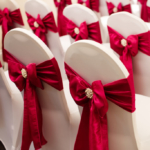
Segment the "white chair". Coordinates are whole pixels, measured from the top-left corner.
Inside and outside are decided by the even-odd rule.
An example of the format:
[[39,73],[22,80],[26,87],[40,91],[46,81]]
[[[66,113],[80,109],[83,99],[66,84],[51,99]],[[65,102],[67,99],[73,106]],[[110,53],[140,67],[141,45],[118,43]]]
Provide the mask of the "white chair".
[[111,2],[116,6],[119,6],[117,5],[121,2],[123,6],[131,3],[131,9],[133,14],[139,17],[140,17],[140,15],[139,6],[136,4],[130,2],[132,1],[128,0],[99,0],[100,2],[100,9],[99,7],[102,16],[108,16],[109,15],[107,6],[106,1]]
[[[72,100],[71,97],[68,97],[69,93],[67,90],[63,90],[59,91],[55,89],[49,85],[43,82],[44,87],[44,91],[38,88],[37,89],[38,96],[42,111],[43,119],[43,132],[44,136],[48,142],[46,145],[44,145],[42,149],[49,150],[49,149],[62,150],[68,150],[73,149],[73,144],[75,140],[77,127],[78,128],[77,123],[80,117],[79,112],[77,107]],[[19,29],[16,29],[12,30],[6,35],[5,40],[5,49],[9,51],[13,56],[19,60],[22,64],[26,65],[30,63],[34,63],[38,64],[42,62],[53,58],[54,57],[50,50],[48,48],[37,36],[26,30],[17,28]]]
[[[11,11],[13,11],[19,8],[19,7],[15,0],[1,0],[0,3],[0,9],[2,10],[6,7]],[[2,50],[0,50],[0,62],[1,60],[2,64],[4,64],[4,68],[4,69],[8,69],[7,68],[6,62],[5,65],[3,62],[2,55]],[[24,27],[16,23],[14,23],[14,27],[17,27],[22,28]],[[1,31],[0,41],[2,41],[2,30]],[[2,47],[2,42],[0,43],[0,47]]]
[[13,82],[9,79],[8,72],[6,71],[4,72],[3,68],[0,68],[0,142],[1,140],[3,144],[6,149],[7,150],[20,150],[20,146],[22,125],[23,107],[23,100],[22,96],[20,92],[16,87]]
[[[138,136],[137,134],[139,146],[140,150],[146,150],[150,149],[150,143],[149,145],[150,138],[149,122],[149,112],[147,107],[149,106],[150,96],[149,90],[150,90],[149,70],[147,69],[150,61],[150,57],[147,55],[139,51],[137,55],[136,56],[132,58],[133,68],[134,79],[135,91],[138,94],[144,95],[148,97],[141,96],[137,96],[136,100],[137,106],[137,110],[135,114],[136,121],[135,122],[135,128],[137,128],[137,130]],[[109,17],[108,22],[108,26],[109,26],[118,32],[126,38],[130,35],[134,34],[138,34],[143,33],[148,31],[149,29],[145,22],[140,19],[137,17],[125,12],[121,12],[121,13],[114,14]],[[109,45],[108,43],[107,47]],[[117,20],[117,24],[116,22]]]
[[[89,24],[99,21],[101,33],[101,35],[103,43],[108,42],[108,34],[106,25],[106,21],[104,22],[102,22],[100,18],[98,18],[96,14],[93,11],[86,7],[82,5],[78,4],[75,4],[68,6],[64,9],[63,13],[65,17],[66,17],[70,20],[71,20],[78,26],[80,26],[81,23],[85,21],[86,21],[87,24]],[[72,42],[75,40],[71,38],[71,42]]]
[[[108,20],[108,26],[109,26],[118,32],[123,36],[126,38],[130,35],[143,33],[148,31],[149,29],[145,22],[133,15],[129,13],[123,12],[119,13],[117,13],[110,16]],[[150,74],[148,69],[146,68],[149,66],[147,66],[150,62],[150,57],[147,55],[139,51],[137,55],[132,59],[133,61],[133,72],[134,76],[135,90],[137,94],[141,94],[146,96],[150,96],[149,89],[150,91],[150,81],[149,76]],[[123,18],[125,19],[122,19]]]
[[[60,67],[62,75],[63,75],[63,79],[65,75],[64,74],[64,69],[63,65],[64,59],[64,51],[61,45],[59,37],[59,34],[48,30],[48,31],[46,35],[48,46],[55,57]],[[28,0],[25,4],[25,11],[31,15],[35,18],[37,18],[38,14],[40,14],[40,17],[43,18],[49,13],[52,12],[49,6],[44,2],[40,0]]]
[[[65,58],[65,62],[74,70],[84,79],[90,84],[94,81],[97,80],[101,80],[103,85],[119,79],[125,78],[129,75],[128,72],[124,66],[118,58],[111,52],[107,48],[100,44],[90,40],[82,40],[74,43],[69,47],[66,53]],[[133,118],[132,114],[124,110],[108,100],[109,108],[107,115],[108,119],[108,134],[109,146],[109,150],[138,150],[135,136],[134,131]],[[80,108],[81,113],[82,112],[82,108]]]

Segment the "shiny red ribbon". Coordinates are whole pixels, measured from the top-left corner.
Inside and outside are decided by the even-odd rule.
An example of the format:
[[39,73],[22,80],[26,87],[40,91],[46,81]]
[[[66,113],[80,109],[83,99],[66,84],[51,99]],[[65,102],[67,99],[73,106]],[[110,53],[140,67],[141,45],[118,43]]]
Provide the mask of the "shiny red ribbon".
[[146,22],[148,22],[150,17],[149,18],[150,14],[150,7],[147,6],[147,0],[138,0],[141,4],[142,5],[141,12],[141,18]]
[[117,8],[117,12],[126,11],[130,13],[132,13],[131,9],[131,5],[130,4],[123,6],[122,6],[121,2],[119,3],[117,7],[115,7],[115,5],[111,2],[106,2],[107,4],[108,11],[110,15],[114,13],[113,9],[116,8]]
[[[6,50],[6,59],[7,57],[8,66],[9,76],[12,82],[14,82],[20,91],[24,90],[24,113],[23,126],[22,143],[21,150],[29,150],[31,142],[33,141],[34,146],[36,150],[40,149],[41,147],[47,143],[47,142],[44,137],[42,131],[42,114],[41,109],[36,92],[36,87],[43,89],[44,89],[42,82],[43,81],[60,91],[63,89],[62,80],[59,68],[55,58],[48,60],[37,65],[34,63],[29,64],[26,66],[23,65],[8,52]],[[27,78],[24,78],[21,72],[22,69],[25,69],[27,72]]]
[[7,9],[9,8],[5,8],[4,10],[0,10],[0,25],[2,25],[2,48],[3,60],[6,61],[4,46],[4,38],[7,32],[13,28],[14,28],[14,22],[20,24],[20,25],[24,25],[20,10],[21,9],[17,9],[11,12]]
[[[35,18],[31,15],[26,12],[26,14],[28,18],[28,23],[31,28],[36,35],[47,45],[47,40],[46,35],[48,30],[54,32],[54,33],[58,32],[57,27],[55,23],[54,17],[52,12],[51,12],[48,14],[42,19],[41,20],[39,13],[37,17],[38,18]],[[37,27],[34,25],[35,21],[38,25],[38,27]]]
[[[112,49],[120,55],[120,59],[126,67],[130,74],[129,76],[130,84],[131,88],[132,86],[133,93],[134,91],[134,86],[132,62],[132,57],[136,56],[138,52],[138,50],[149,56],[150,56],[150,31],[143,33],[135,35],[131,35],[126,38],[128,39],[126,39],[120,34],[116,31],[110,27],[108,25],[108,30],[110,38],[110,45]],[[125,46],[122,45],[121,42],[122,39],[125,39],[127,41],[127,45]]]
[[[135,111],[135,93],[134,95],[131,93],[130,86],[128,82],[128,79],[121,79],[117,81],[103,85],[101,81],[100,80],[94,81],[91,86],[89,83],[88,83],[73,70],[69,65],[65,64],[65,67],[67,75],[69,80],[70,86],[70,91],[73,98],[77,104],[83,107],[83,110],[80,123],[78,132],[74,148],[74,150],[107,150],[109,149],[108,144],[108,133],[107,122],[107,118],[106,114],[108,110],[108,106],[107,99],[111,101],[120,107],[131,113]],[[86,97],[85,91],[88,87],[89,88],[93,91],[93,98],[91,99]]]
[[[99,23],[98,21],[88,25],[87,26],[86,22],[82,22],[80,25],[80,27],[78,27],[75,23],[70,20],[67,20],[67,31],[70,36],[75,39],[75,41],[81,40],[82,39],[86,39],[90,38],[95,41],[99,43],[102,43],[102,41],[100,29]],[[78,28],[79,30],[79,34],[76,34],[75,32],[75,28]]]
[[59,0],[54,0],[55,6],[58,7],[58,15],[57,19],[58,31],[60,36],[67,35],[66,24],[66,19],[64,15],[63,16],[63,11],[66,6],[67,5],[71,5],[72,4],[71,0],[60,0],[60,2],[57,1]]
[[87,1],[82,0],[78,0],[78,3],[81,4],[85,4],[86,6],[87,7],[93,10],[94,11],[99,12],[99,0],[85,0]]

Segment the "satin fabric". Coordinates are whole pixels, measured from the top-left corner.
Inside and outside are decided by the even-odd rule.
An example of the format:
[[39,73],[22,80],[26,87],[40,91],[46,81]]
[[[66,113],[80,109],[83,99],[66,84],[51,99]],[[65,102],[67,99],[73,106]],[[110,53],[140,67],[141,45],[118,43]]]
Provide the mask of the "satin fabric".
[[[72,96],[77,105],[83,106],[83,110],[76,140],[74,148],[74,150],[107,150],[109,149],[108,144],[108,133],[107,122],[107,118],[106,114],[108,110],[108,106],[107,99],[111,101],[120,107],[127,111],[131,113],[135,111],[135,97],[136,96],[131,93],[130,86],[127,79],[122,79],[109,83],[105,85],[102,84],[101,80],[94,81],[91,85],[75,72],[69,65],[65,64],[65,69],[69,80],[70,90]],[[87,98],[85,92],[85,91],[88,88],[92,89],[93,93],[93,98],[91,99]]]
[[119,10],[116,12],[126,11],[130,13],[132,13],[131,9],[131,5],[130,4],[123,6],[122,6],[121,2],[119,3],[117,7],[111,2],[108,2],[106,1],[109,14],[110,15],[114,13],[113,10],[115,7]]
[[141,18],[146,22],[148,22],[150,17],[149,18],[150,14],[150,7],[147,6],[147,0],[138,0],[141,4],[142,5],[141,12]]
[[[131,89],[133,92],[134,94],[134,87],[133,72],[132,63],[132,57],[136,56],[138,52],[138,50],[147,55],[150,56],[150,31],[143,33],[135,35],[131,35],[126,38],[128,39],[126,39],[120,34],[116,31],[110,27],[108,25],[108,30],[110,38],[110,45],[113,50],[120,55],[120,59],[126,67],[130,74],[128,79],[130,83]],[[127,46],[122,46],[121,41],[123,39],[125,39],[127,42]]]
[[60,2],[57,1],[59,0],[54,0],[55,5],[58,9],[57,23],[58,27],[58,31],[60,36],[67,35],[66,23],[66,19],[64,15],[63,16],[63,12],[64,8],[68,5],[71,5],[72,4],[71,0],[60,0]]
[[14,23],[17,23],[21,25],[24,25],[20,10],[21,9],[17,9],[11,12],[10,12],[8,8],[4,8],[4,10],[0,10],[0,24],[2,27],[2,48],[3,60],[6,61],[4,46],[4,38],[7,32],[12,29],[14,28]]
[[[38,13],[37,18],[34,18],[33,16],[26,12],[26,14],[28,18],[28,23],[31,28],[36,35],[47,45],[48,45],[47,42],[46,33],[47,35],[48,30],[53,32],[56,33],[58,32],[57,26],[56,26],[53,14],[52,12],[48,13],[42,20],[39,14]],[[40,27],[35,27],[34,24],[36,22],[37,22],[39,26]]]
[[[8,66],[9,76],[12,82],[14,82],[20,91],[24,90],[24,109],[23,126],[22,143],[21,150],[29,150],[30,145],[32,141],[36,150],[40,149],[41,147],[47,143],[47,142],[44,137],[42,131],[42,113],[41,109],[36,92],[36,88],[38,87],[39,88],[44,89],[42,82],[44,82],[43,81],[56,89],[60,91],[63,89],[62,80],[59,68],[55,58],[48,60],[37,65],[35,63],[31,63],[26,66],[25,66],[21,63],[15,58],[7,51],[6,52],[6,56],[8,64]],[[27,78],[23,78],[21,71],[24,68],[27,72]]]
[[[87,25],[85,21],[81,23],[79,27],[73,22],[71,20],[67,20],[67,31],[70,36],[75,39],[75,41],[81,40],[82,39],[86,39],[90,38],[95,41],[99,43],[102,43],[102,41],[100,29],[99,23],[98,21],[91,24]],[[76,29],[74,28],[78,28],[79,30],[79,34],[76,34],[74,30]]]
[[87,1],[82,0],[78,0],[78,3],[81,4],[85,3],[86,7],[87,7],[93,10],[94,11],[99,12],[99,0],[85,0]]

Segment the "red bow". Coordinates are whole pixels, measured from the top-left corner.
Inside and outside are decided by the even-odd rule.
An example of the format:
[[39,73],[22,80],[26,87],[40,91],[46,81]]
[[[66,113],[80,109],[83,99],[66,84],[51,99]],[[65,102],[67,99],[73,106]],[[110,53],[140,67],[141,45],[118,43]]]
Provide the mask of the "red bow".
[[82,22],[80,25],[80,27],[76,27],[78,26],[70,20],[67,20],[67,31],[70,36],[76,40],[74,41],[78,41],[78,40],[91,38],[93,40],[97,42],[102,43],[101,35],[100,33],[100,29],[99,22],[98,21],[88,25],[87,26],[86,22]]
[[126,38],[128,39],[126,39],[120,34],[116,31],[109,27],[108,28],[110,39],[110,44],[112,49],[120,55],[120,59],[124,64],[128,70],[130,74],[129,79],[130,81],[131,91],[132,89],[134,93],[133,71],[132,66],[132,56],[136,56],[139,50],[147,55],[149,55],[150,57],[150,31],[143,33],[135,35],[131,35]]
[[21,14],[20,9],[17,9],[11,12],[9,12],[8,8],[6,8],[2,11],[1,9],[0,12],[0,25],[2,25],[2,49],[3,53],[2,51],[3,56],[3,60],[6,61],[4,46],[4,38],[7,32],[13,28],[14,22],[15,22],[21,25],[24,25]]
[[56,33],[57,32],[57,28],[55,22],[54,17],[52,12],[50,12],[50,13],[46,15],[43,19],[41,19],[39,13],[36,20],[33,16],[29,15],[31,14],[26,13],[28,18],[28,22],[31,28],[36,35],[47,45],[47,40],[46,38],[47,30],[49,30]]
[[108,11],[110,15],[117,12],[126,11],[130,13],[132,13],[131,9],[131,5],[130,4],[123,6],[122,5],[120,2],[116,8],[115,5],[111,2],[105,2],[107,3]]
[[150,7],[147,6],[147,0],[138,0],[141,4],[142,5],[141,12],[141,18],[146,22],[150,21],[149,20],[150,12]]
[[67,4],[68,5],[72,4],[71,1],[72,0],[54,0],[55,6],[58,7],[58,17],[57,17],[58,31],[60,36],[67,35],[66,24],[66,19],[64,15],[63,16],[63,11]]
[[84,1],[82,0],[78,0],[78,3],[81,4],[85,4],[85,6],[93,10],[94,11],[100,12],[99,11],[99,0],[88,0]]
[[66,64],[65,65],[66,72],[70,83],[70,91],[73,98],[78,105],[83,106],[83,110],[78,132],[75,144],[74,150],[108,150],[108,133],[107,122],[107,118],[106,114],[108,110],[108,106],[107,99],[111,101],[122,108],[132,113],[135,109],[135,95],[132,96],[132,95],[129,84],[127,79],[123,79],[104,85],[102,84],[100,80],[94,81],[91,86],[90,84],[89,84],[82,78],[70,67]]
[[36,67],[36,64],[32,63],[26,66],[23,65],[8,52],[5,49],[6,53],[6,56],[8,64],[9,75],[12,82],[14,82],[20,91],[24,90],[24,115],[23,126],[22,145],[21,150],[28,150],[32,141],[33,141],[35,149],[40,149],[43,145],[47,143],[44,137],[43,138],[42,127],[42,115],[40,106],[37,95],[36,94],[36,87],[43,89],[44,89],[42,82],[43,81],[60,91],[61,90],[63,89],[62,81],[60,72],[56,61],[55,58],[51,59],[39,64]]

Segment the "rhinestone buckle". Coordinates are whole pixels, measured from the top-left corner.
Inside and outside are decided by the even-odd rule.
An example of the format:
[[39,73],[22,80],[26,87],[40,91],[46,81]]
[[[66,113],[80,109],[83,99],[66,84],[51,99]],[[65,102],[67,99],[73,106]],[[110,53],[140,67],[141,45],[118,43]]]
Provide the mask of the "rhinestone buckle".
[[115,7],[113,9],[114,14],[115,13],[119,10]]
[[34,25],[34,27],[37,28],[39,27],[39,25],[35,20]]
[[87,97],[87,98],[92,99],[93,97],[93,91],[89,88],[88,87],[85,91],[85,93]]
[[126,47],[127,45],[127,41],[124,39],[122,39],[121,42],[122,46]]
[[23,77],[26,78],[27,78],[27,71],[23,68],[21,71]]

